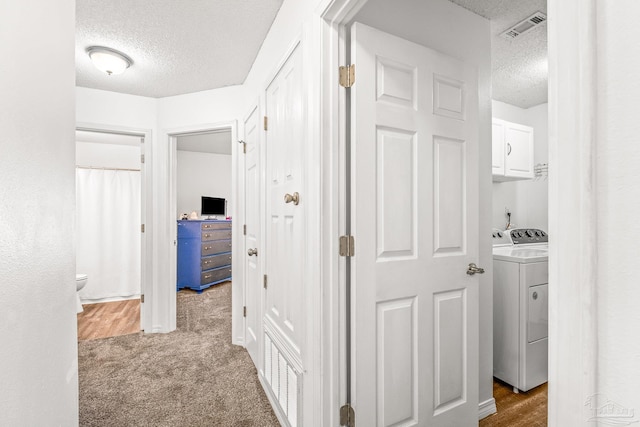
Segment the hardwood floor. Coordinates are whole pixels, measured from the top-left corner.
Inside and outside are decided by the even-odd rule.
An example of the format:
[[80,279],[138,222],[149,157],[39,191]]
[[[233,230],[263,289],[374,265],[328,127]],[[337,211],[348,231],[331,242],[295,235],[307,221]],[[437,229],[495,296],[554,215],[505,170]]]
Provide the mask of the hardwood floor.
[[77,314],[78,328],[78,341],[89,340],[130,334],[140,332],[140,299],[132,299],[130,300],[91,304],[84,304],[84,312]]
[[480,427],[547,427],[547,383],[539,386],[525,393],[513,393],[511,386],[494,379],[494,383],[493,390],[497,408],[497,413],[485,418],[478,423]]

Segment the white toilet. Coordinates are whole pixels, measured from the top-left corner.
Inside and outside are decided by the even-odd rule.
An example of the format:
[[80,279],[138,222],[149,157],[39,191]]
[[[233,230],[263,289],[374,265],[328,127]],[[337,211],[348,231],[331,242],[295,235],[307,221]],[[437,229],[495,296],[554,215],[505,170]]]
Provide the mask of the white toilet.
[[85,274],[76,274],[77,306],[77,313],[79,313],[83,311],[83,307],[80,299],[79,292],[86,284],[89,277]]

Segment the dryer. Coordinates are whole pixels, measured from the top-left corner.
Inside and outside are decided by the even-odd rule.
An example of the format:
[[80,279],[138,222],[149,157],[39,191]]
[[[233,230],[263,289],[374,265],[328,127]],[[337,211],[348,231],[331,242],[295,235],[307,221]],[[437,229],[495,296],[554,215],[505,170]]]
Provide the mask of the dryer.
[[501,232],[509,237],[510,243],[493,231],[494,286],[493,297],[494,307],[494,377],[499,379],[513,386],[514,392],[527,391],[546,382],[548,375],[548,237],[546,232],[538,229],[515,229]]

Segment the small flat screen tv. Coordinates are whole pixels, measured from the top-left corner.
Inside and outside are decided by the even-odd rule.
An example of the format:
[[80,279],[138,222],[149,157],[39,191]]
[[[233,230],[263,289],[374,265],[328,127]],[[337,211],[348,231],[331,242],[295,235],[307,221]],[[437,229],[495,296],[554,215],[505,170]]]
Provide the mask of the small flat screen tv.
[[212,197],[202,196],[201,211],[201,215],[226,215],[226,200],[223,198],[216,198]]

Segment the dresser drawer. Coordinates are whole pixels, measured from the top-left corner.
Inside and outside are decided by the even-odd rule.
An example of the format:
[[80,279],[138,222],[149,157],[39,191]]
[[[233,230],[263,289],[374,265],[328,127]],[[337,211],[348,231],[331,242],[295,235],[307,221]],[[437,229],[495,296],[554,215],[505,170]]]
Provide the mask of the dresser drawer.
[[203,222],[201,225],[201,230],[204,231],[212,230],[231,229],[231,221],[226,221],[222,222]]
[[216,255],[214,256],[202,258],[201,263],[201,270],[204,271],[210,269],[219,267],[231,264],[232,260],[232,256],[230,252],[226,254]]
[[232,244],[231,240],[218,240],[214,241],[208,242],[202,244],[201,249],[201,255],[204,256],[216,254],[224,252],[230,252],[231,250]]
[[223,267],[216,269],[207,271],[201,273],[201,285],[222,280],[226,278],[231,278],[231,267]]
[[222,229],[220,230],[212,230],[202,231],[201,238],[201,242],[216,240],[224,240],[231,239],[231,233],[232,235],[231,229]]

